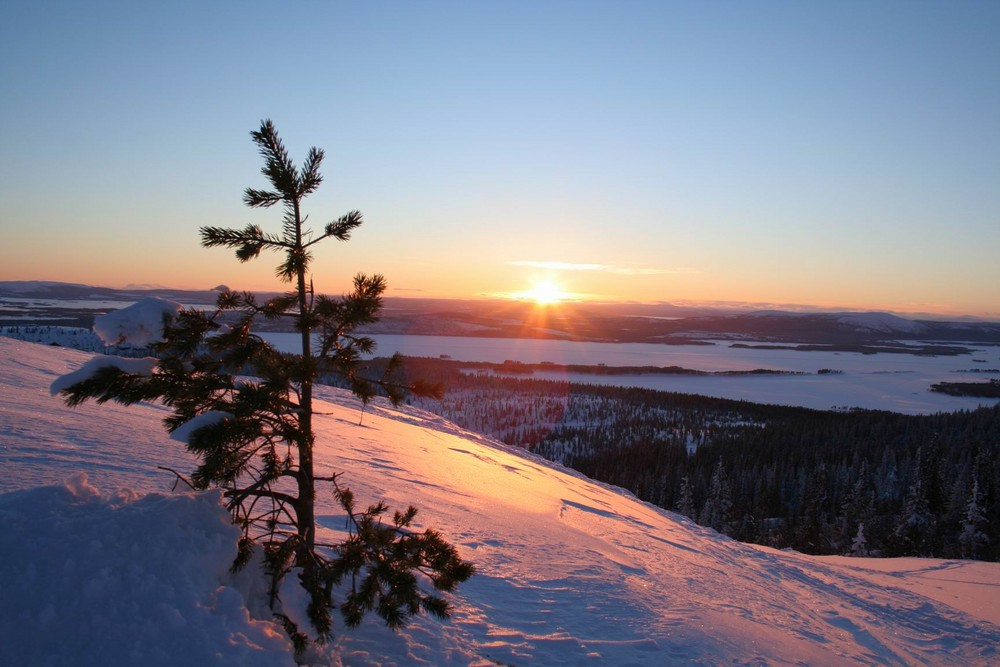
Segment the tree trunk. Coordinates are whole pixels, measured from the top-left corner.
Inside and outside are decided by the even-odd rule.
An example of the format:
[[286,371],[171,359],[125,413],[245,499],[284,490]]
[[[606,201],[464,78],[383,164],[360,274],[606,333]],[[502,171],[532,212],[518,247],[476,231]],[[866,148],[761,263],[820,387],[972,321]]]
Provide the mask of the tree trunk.
[[[299,496],[298,529],[299,535],[310,553],[315,549],[315,488],[313,452],[314,437],[312,429],[312,395],[314,375],[311,346],[311,326],[305,326],[309,307],[304,263],[300,263],[297,272],[297,287],[301,334],[302,362],[301,392],[299,422],[301,438],[299,451],[298,498]],[[296,232],[296,253],[303,253],[299,203],[295,200],[294,209]]]

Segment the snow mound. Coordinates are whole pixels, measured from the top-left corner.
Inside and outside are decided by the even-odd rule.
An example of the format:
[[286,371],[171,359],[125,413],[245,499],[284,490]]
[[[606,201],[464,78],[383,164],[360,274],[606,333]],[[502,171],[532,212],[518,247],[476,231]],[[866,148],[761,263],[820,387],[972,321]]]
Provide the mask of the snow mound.
[[241,591],[235,587],[228,569],[235,555],[238,535],[216,492],[168,496],[153,494],[140,497],[128,489],[106,497],[101,494],[81,473],[62,486],[37,487],[0,496],[0,580],[3,590],[3,622],[0,626],[0,665],[221,665],[294,665],[287,641],[270,622],[251,620]]
[[95,318],[94,330],[107,345],[127,345],[135,347],[144,347],[162,340],[164,320],[174,317],[182,307],[179,303],[155,297],[147,297],[131,305]]

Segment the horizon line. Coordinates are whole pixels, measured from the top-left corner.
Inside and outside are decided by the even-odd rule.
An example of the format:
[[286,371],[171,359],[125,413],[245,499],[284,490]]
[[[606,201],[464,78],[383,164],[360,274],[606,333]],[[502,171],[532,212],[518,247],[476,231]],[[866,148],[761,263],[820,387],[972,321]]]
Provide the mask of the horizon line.
[[[547,304],[546,307],[608,306],[667,307],[685,310],[709,310],[748,314],[771,311],[800,314],[883,313],[913,320],[957,321],[1000,322],[1000,313],[984,312],[980,314],[962,313],[952,311],[912,310],[873,306],[828,306],[812,304],[764,302],[764,301],[665,299],[647,301],[627,298],[603,298],[596,296],[592,298],[569,299]],[[163,291],[204,293],[217,291],[221,288],[235,289],[221,283],[211,288],[187,288],[144,283],[130,283],[124,286],[95,285],[84,283],[53,280],[0,280],[0,286],[8,284],[79,287],[119,291]],[[512,297],[503,293],[484,293],[468,296],[398,295],[384,295],[386,299],[438,301],[519,303],[525,305],[536,305],[529,299]],[[283,290],[250,290],[234,289],[264,294],[280,294]],[[392,288],[397,292],[423,292],[417,288]],[[954,318],[945,320],[939,318]]]

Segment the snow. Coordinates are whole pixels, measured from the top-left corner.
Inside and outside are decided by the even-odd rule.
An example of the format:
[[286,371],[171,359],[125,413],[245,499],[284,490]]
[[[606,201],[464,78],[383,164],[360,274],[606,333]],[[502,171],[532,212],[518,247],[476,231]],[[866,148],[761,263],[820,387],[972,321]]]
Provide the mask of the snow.
[[852,313],[839,313],[834,316],[840,323],[864,330],[884,333],[903,332],[917,334],[924,332],[928,329],[925,324],[884,312],[856,312]]
[[152,374],[156,364],[156,358],[128,358],[100,355],[91,359],[78,369],[57,378],[50,386],[50,393],[54,396],[63,390],[75,384],[89,379],[101,369],[110,367],[119,369],[124,372],[148,376]]
[[5,291],[15,293],[33,292],[44,288],[53,287],[62,287],[67,286],[81,288],[87,288],[87,285],[75,283],[66,283],[54,281],[2,281],[0,284]]
[[187,443],[194,432],[203,427],[213,425],[232,417],[232,414],[224,411],[208,411],[186,422],[176,429],[170,434],[170,438],[175,441]]
[[[734,348],[720,344],[707,346],[638,344],[584,343],[571,341],[384,335],[375,335],[379,354],[386,356],[396,351],[412,356],[438,357],[444,354],[454,360],[499,362],[508,359],[531,363],[542,361],[585,364],[678,366],[705,371],[751,370],[761,368],[789,372],[781,375],[748,374],[744,375],[596,374],[569,373],[559,370],[535,371],[532,378],[651,389],[765,403],[823,409],[866,408],[912,414],[929,414],[973,409],[996,404],[998,399],[952,395],[930,391],[931,385],[942,382],[981,382],[997,374],[1000,367],[1000,347],[989,345],[974,347],[972,355],[930,357],[906,354],[812,351]],[[97,352],[107,350],[103,342],[89,330],[55,326],[0,327],[0,336]],[[267,332],[262,336],[285,351],[295,351],[295,334]],[[817,374],[822,368],[835,369],[837,373]]]
[[152,493],[139,498],[125,493],[103,498],[81,473],[64,486],[37,487],[0,496],[0,518],[5,528],[0,534],[0,579],[3,583],[3,628],[0,632],[0,665],[293,665],[286,640],[270,622],[250,620],[240,591],[229,580],[228,568],[233,559],[238,531],[219,502],[219,492],[168,496]]
[[[397,351],[409,356],[436,358],[447,353],[455,361],[472,361],[542,363],[623,366],[675,366],[709,372],[767,369],[791,373],[778,375],[672,375],[668,374],[618,375],[568,373],[557,369],[533,372],[532,378],[650,389],[825,410],[857,407],[913,414],[928,414],[966,410],[998,404],[998,399],[950,395],[930,390],[930,385],[941,382],[981,382],[996,374],[982,371],[1000,368],[1000,347],[992,345],[973,346],[971,355],[929,357],[908,354],[840,352],[734,348],[727,344],[707,345],[666,345],[642,343],[602,343],[536,339],[506,339],[467,337],[375,335],[378,355],[387,356]],[[294,334],[267,332],[262,336],[283,351],[294,351]],[[984,365],[977,370],[973,359],[984,359]],[[819,369],[835,369],[838,373],[818,374]]]
[[[996,665],[1000,659],[999,564],[967,561],[822,558],[742,544],[525,452],[467,432],[429,413],[374,402],[360,422],[360,404],[342,391],[322,387],[316,414],[318,474],[339,470],[362,504],[384,498],[393,507],[417,505],[421,526],[438,528],[479,571],[451,597],[455,610],[449,622],[421,616],[396,635],[372,619],[353,632],[338,624],[334,641],[315,662],[339,666],[402,665],[844,665]],[[91,355],[0,338],[0,541],[0,664],[165,665],[292,664],[288,646],[274,625],[261,618],[252,585],[227,573],[237,538],[215,493],[169,493],[174,477],[154,469],[159,464],[190,471],[190,459],[163,432],[161,406],[89,406],[69,410],[45,390],[57,376],[83,366]],[[344,517],[330,493],[319,493],[317,513],[321,537],[342,531]]]
[[24,325],[4,326],[0,327],[0,336],[38,343],[55,345],[93,352],[103,352],[106,348],[105,343],[90,329],[52,325]]
[[164,320],[175,316],[182,307],[179,303],[155,297],[147,297],[129,306],[95,317],[94,330],[107,345],[127,345],[135,347],[145,347],[162,339]]

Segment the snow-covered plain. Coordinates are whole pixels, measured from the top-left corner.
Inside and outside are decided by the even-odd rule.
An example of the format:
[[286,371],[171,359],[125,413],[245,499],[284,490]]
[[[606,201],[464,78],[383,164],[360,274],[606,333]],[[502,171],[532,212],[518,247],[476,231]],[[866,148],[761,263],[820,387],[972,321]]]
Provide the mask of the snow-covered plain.
[[[532,378],[650,389],[825,410],[847,408],[886,410],[908,414],[928,414],[972,409],[997,404],[997,399],[957,396],[929,391],[932,384],[942,382],[983,382],[998,375],[994,369],[1000,369],[1000,345],[971,345],[972,354],[935,357],[893,353],[865,354],[856,352],[800,351],[788,347],[780,349],[731,348],[728,341],[718,341],[713,345],[666,345],[643,343],[602,343],[557,340],[434,336],[375,335],[379,354],[387,355],[397,351],[409,356],[436,357],[446,353],[452,360],[469,361],[540,363],[622,366],[674,366],[706,372],[745,371],[764,369],[797,374],[765,375],[733,375],[607,374],[595,375],[554,371],[534,372]],[[268,332],[262,336],[283,350],[295,351],[294,334]],[[834,369],[836,373],[818,374],[819,369]]]
[[[509,359],[521,362],[618,366],[675,366],[702,371],[746,371],[764,368],[789,374],[706,375],[636,374],[582,374],[557,370],[537,371],[530,376],[538,379],[642,388],[825,410],[849,408],[863,408],[917,414],[968,410],[996,404],[998,399],[958,396],[930,391],[930,385],[941,382],[982,382],[1000,375],[1000,345],[973,345],[971,355],[929,357],[905,354],[843,352],[734,348],[724,341],[711,346],[601,343],[552,340],[434,336],[376,335],[378,354],[387,356],[397,351],[410,356],[438,357],[445,353],[451,360],[500,362]],[[33,325],[0,329],[0,334],[23,340],[97,352],[107,350],[107,345],[95,332],[67,327]],[[262,336],[280,348],[294,353],[299,342],[294,333],[265,332]],[[836,373],[818,374],[819,369],[834,369]],[[150,314],[160,316],[159,310],[151,309]]]
[[[362,503],[384,498],[393,506],[415,503],[424,524],[440,529],[479,570],[454,596],[454,616],[447,623],[421,616],[398,635],[369,620],[358,631],[339,630],[331,646],[314,660],[333,665],[994,665],[1000,662],[1000,564],[962,561],[819,558],[742,544],[526,453],[471,434],[426,412],[372,405],[359,425],[360,405],[341,391],[322,391],[316,422],[321,473],[340,469]],[[247,606],[259,612],[252,581],[226,573],[237,539],[214,493],[171,493],[172,477],[155,466],[190,469],[190,459],[161,428],[164,408],[84,405],[70,410],[48,392],[53,380],[86,364],[90,354],[0,338],[0,665],[291,665],[288,643],[267,620],[255,620]],[[338,531],[344,521],[330,495],[320,494],[318,516],[324,530]]]

